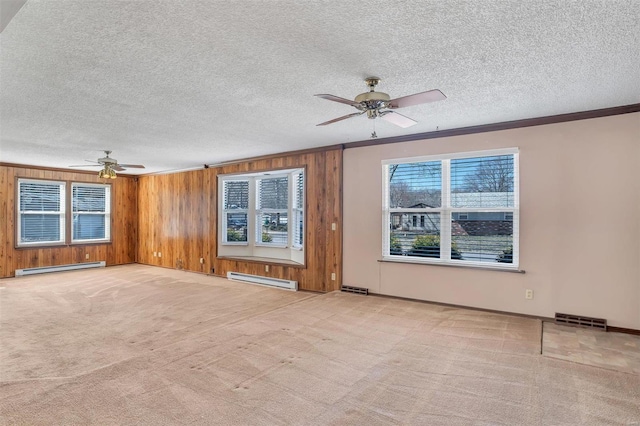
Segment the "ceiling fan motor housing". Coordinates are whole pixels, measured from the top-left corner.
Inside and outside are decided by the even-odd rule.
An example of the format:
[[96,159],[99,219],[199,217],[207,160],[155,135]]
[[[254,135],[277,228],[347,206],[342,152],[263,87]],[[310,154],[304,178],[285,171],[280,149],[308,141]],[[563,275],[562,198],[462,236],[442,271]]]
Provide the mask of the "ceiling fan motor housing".
[[386,107],[390,97],[388,94],[381,92],[376,92],[373,91],[360,94],[355,98],[355,102],[357,102],[362,106],[362,110],[375,110]]

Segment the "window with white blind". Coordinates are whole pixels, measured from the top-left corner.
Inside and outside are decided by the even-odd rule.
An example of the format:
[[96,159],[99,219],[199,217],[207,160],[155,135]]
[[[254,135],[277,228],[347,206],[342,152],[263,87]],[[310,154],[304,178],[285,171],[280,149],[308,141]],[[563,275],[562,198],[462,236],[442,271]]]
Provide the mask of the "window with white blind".
[[19,178],[17,184],[17,221],[16,234],[18,247],[79,243],[106,242],[110,240],[111,206],[111,189],[110,185],[71,182],[69,191],[68,182],[27,179]]
[[287,247],[289,240],[288,214],[290,205],[289,200],[289,175],[276,177],[267,176],[256,179],[256,228],[256,237],[255,241],[257,245],[267,245]]
[[25,246],[60,244],[65,243],[65,193],[66,189],[65,182],[18,179],[17,202],[18,212],[17,217],[17,246]]
[[293,261],[297,263],[303,263],[304,217],[304,169],[294,169],[235,175],[220,175],[219,180],[219,189],[222,195],[219,208],[220,224],[219,254],[223,256],[247,256],[273,258]]
[[296,248],[302,248],[304,240],[304,175],[302,171],[292,173],[293,188],[292,197],[293,195],[292,210],[292,214],[293,218],[292,223],[294,227],[293,232],[293,239],[292,246]]
[[223,182],[223,204],[222,208],[223,226],[223,242],[233,244],[240,244],[247,243],[248,227],[249,195],[249,179],[242,179],[236,180],[230,179]]
[[440,263],[513,269],[517,268],[519,259],[518,242],[519,205],[518,180],[518,149],[503,149],[499,150],[383,161],[384,185],[384,216],[383,257],[390,260],[425,263]]
[[111,200],[110,185],[72,183],[72,242],[76,243],[81,242],[93,242],[108,241],[110,238],[110,220]]

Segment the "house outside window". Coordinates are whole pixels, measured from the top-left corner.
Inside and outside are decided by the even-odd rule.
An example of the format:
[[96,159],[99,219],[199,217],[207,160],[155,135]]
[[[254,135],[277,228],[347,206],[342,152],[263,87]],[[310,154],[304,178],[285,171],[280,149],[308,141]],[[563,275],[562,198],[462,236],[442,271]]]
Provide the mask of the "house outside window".
[[263,257],[294,261],[292,262],[304,264],[304,169],[291,169],[245,174],[219,176],[219,189],[222,194],[220,208],[220,233],[218,254],[222,256]]
[[[518,149],[499,150],[413,158],[397,160],[387,160],[383,162],[384,185],[383,214],[384,227],[383,244],[383,258],[390,260],[423,263],[443,263],[461,265],[517,269],[519,259],[518,246],[519,201],[518,184]],[[420,216],[419,227],[416,217]]]

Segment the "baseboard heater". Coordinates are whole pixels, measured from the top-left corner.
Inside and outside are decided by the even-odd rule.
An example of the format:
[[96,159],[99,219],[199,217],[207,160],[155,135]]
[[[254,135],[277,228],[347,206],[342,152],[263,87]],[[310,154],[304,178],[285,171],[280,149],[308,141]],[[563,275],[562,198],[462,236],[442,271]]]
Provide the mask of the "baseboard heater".
[[16,277],[21,276],[55,272],[74,270],[82,269],[95,268],[106,267],[106,261],[99,261],[97,262],[90,262],[74,264],[61,265],[45,267],[38,267],[22,269],[18,269],[14,272]]
[[228,272],[226,277],[230,280],[238,281],[268,286],[297,291],[298,287],[298,282],[296,281],[280,279],[268,277],[246,274],[235,272]]
[[580,327],[592,328],[599,329],[605,331],[607,330],[607,320],[605,319],[595,318],[576,315],[567,314],[559,313],[555,313],[555,323],[565,325]]

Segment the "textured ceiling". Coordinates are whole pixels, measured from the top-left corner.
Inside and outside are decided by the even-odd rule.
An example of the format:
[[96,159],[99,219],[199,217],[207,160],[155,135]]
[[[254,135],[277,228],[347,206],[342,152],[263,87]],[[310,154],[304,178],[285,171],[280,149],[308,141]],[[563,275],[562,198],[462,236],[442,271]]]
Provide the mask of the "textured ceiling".
[[[640,2],[635,0],[529,1],[480,0],[476,1],[293,1],[213,1],[168,0],[162,1],[28,0],[1,34],[0,114],[0,161],[61,168],[101,156],[100,150],[109,149],[121,163],[144,163],[148,169],[129,172],[142,173],[176,170],[261,155],[369,139],[374,121],[379,138],[640,103]],[[397,97],[436,88],[448,95],[446,101],[404,108],[401,112],[419,122],[406,130],[383,121],[358,117],[320,128],[315,124],[356,111],[352,107],[313,97],[322,92],[351,99],[366,89],[363,79],[371,74],[383,78],[377,89]]]

